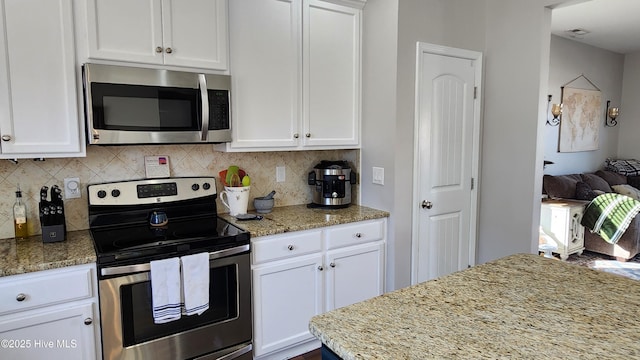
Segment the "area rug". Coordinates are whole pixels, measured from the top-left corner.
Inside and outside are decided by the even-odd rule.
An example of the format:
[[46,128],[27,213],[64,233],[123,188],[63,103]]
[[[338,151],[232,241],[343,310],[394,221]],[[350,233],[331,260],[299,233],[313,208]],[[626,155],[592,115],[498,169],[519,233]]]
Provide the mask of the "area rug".
[[587,251],[584,251],[582,255],[574,254],[570,255],[566,261],[576,265],[589,267],[595,270],[603,271],[623,276],[637,280],[640,280],[640,254],[626,262],[617,261],[612,257],[605,255]]

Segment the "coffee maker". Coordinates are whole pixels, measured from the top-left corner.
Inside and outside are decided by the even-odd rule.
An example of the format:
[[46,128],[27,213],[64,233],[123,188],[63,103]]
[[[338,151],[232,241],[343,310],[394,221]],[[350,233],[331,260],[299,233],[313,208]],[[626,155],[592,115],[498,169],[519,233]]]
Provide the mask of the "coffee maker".
[[313,199],[309,207],[343,208],[349,206],[351,202],[351,186],[356,183],[356,174],[351,169],[347,161],[335,161],[323,160],[314,166],[314,170],[308,173],[308,184],[312,186]]

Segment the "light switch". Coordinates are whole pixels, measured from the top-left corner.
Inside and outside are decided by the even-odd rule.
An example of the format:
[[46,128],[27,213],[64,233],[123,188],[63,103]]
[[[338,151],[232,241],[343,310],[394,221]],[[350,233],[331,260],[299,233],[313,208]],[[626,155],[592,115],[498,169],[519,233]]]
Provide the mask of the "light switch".
[[279,182],[285,182],[286,176],[285,166],[277,166],[276,169],[276,181]]
[[373,167],[373,184],[385,185],[384,184],[384,168],[378,167]]

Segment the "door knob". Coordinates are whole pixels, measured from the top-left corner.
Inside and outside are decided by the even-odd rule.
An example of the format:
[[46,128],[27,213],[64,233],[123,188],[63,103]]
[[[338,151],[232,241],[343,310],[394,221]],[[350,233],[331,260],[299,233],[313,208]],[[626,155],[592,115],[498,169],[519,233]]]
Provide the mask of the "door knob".
[[432,202],[424,200],[423,201],[421,205],[423,209],[431,209],[433,205]]

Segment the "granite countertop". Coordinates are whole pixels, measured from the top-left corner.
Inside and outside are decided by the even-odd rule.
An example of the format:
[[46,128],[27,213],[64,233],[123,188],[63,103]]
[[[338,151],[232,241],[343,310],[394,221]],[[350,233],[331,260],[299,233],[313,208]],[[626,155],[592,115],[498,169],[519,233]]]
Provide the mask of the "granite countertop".
[[[34,236],[21,240],[11,238],[7,239],[0,239],[0,277],[37,271],[96,262],[96,256],[91,236],[88,230],[67,232],[67,239],[61,242],[51,243],[43,243],[40,235]],[[364,220],[380,218],[390,216],[387,212],[356,205],[341,209],[310,209],[305,205],[294,205],[296,206],[275,207],[271,213],[263,214],[264,218],[258,221],[238,221],[228,214],[218,214],[223,218],[250,232],[253,237],[303,230]]]
[[0,239],[0,276],[6,276],[31,272],[51,269],[96,262],[96,256],[92,240],[88,230],[75,231],[68,232],[66,240],[60,242],[50,243],[43,243],[40,235],[33,236],[21,240],[12,238],[6,239]]
[[[350,205],[349,207],[338,209],[308,208],[307,205],[294,205],[273,208],[272,212],[265,214],[259,214],[263,216],[262,220],[239,221],[234,217],[228,214],[219,214],[220,217],[250,232],[251,237],[257,237],[278,234],[288,232],[306,230],[315,228],[381,218],[388,217],[388,212],[357,205]],[[255,214],[255,211],[249,212]]]
[[385,294],[369,300],[313,317],[309,326],[312,333],[343,359],[429,359],[433,358],[454,359],[550,358],[571,359],[639,358],[640,351],[640,282],[616,275],[530,254],[517,254],[500,259],[443,277]]

